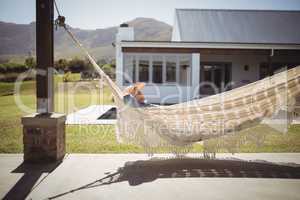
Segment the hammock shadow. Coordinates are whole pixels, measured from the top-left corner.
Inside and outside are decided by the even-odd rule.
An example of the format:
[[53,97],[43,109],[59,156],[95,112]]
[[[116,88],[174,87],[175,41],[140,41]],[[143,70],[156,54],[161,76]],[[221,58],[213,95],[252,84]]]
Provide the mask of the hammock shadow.
[[93,188],[120,182],[128,181],[130,186],[135,186],[143,183],[155,181],[156,179],[171,178],[199,178],[203,177],[244,178],[277,178],[300,179],[300,165],[292,163],[279,164],[263,161],[254,161],[219,159],[210,160],[206,159],[190,158],[174,158],[172,159],[159,159],[141,160],[130,162],[126,162],[124,166],[120,168],[115,172],[95,181],[71,190],[48,198],[49,199],[54,199],[84,189]]
[[127,181],[131,186],[136,185],[162,178],[192,178],[207,177],[252,178],[300,178],[300,165],[288,163],[288,165],[278,164],[262,161],[252,161],[220,159],[203,159],[187,158],[177,159],[154,160],[127,162],[121,171],[119,181]]

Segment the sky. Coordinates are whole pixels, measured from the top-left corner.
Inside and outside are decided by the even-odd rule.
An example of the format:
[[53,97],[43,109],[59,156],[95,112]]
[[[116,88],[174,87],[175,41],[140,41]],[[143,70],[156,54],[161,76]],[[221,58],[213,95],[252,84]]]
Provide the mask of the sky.
[[[85,29],[91,29],[104,28],[118,25],[124,22],[129,21],[138,17],[147,17],[156,19],[167,23],[173,26],[174,12],[175,8],[186,8],[219,9],[256,9],[279,10],[300,10],[300,0],[56,0],[61,12],[61,14],[65,16],[67,20],[66,22],[73,27]],[[0,0],[0,21],[10,22],[22,24],[27,24],[35,20],[35,0]]]

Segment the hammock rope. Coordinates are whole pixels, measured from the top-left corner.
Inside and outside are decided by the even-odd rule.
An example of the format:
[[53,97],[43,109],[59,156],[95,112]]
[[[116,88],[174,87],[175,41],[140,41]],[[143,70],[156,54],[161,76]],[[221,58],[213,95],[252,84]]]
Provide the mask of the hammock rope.
[[115,82],[111,80],[109,76],[104,72],[96,62],[95,60],[90,54],[87,50],[75,36],[70,30],[68,26],[65,22],[65,17],[61,15],[57,5],[56,1],[54,0],[55,6],[58,16],[55,22],[56,27],[63,27],[72,40],[79,48],[85,55],[94,68],[98,73],[104,80],[108,86],[110,88],[117,103],[123,103],[120,101],[123,97],[122,91],[120,89],[115,83]]
[[123,97],[122,92],[119,87],[115,84],[115,82],[111,80],[109,76],[105,73],[95,61],[94,59],[89,53],[86,49],[73,34],[69,29],[67,26],[63,26],[66,31],[75,43],[82,51],[86,56],[94,68],[105,81],[108,86],[111,90],[113,94],[113,95],[117,101],[121,100]]

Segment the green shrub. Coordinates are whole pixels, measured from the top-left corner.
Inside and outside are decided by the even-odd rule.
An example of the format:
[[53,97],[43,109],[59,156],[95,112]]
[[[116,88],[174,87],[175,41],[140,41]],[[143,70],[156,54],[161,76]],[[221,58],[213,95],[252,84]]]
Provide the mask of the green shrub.
[[115,68],[112,68],[114,67],[110,64],[106,64],[101,67],[102,69],[110,78],[115,79]]
[[30,57],[26,58],[26,59],[24,64],[29,68],[36,68],[36,61],[33,57]]
[[[16,80],[20,74],[21,73],[7,73],[3,74],[0,74],[0,82],[12,82],[16,81]],[[24,79],[24,81],[28,80],[32,80],[35,79],[35,74],[31,72],[28,72],[28,76]]]
[[28,70],[28,67],[26,65],[18,63],[3,63],[5,64],[0,64],[0,72],[1,74],[12,73],[20,73],[24,72]]
[[83,60],[78,58],[73,58],[73,59],[69,61],[68,65],[68,69],[72,72],[75,73],[79,73],[85,69],[87,63]]
[[60,59],[57,61],[55,61],[54,66],[56,70],[61,70],[66,72],[66,70],[67,72],[69,67],[68,64],[69,66],[68,60],[64,59]]
[[4,74],[6,71],[6,66],[4,64],[0,64],[0,74]]

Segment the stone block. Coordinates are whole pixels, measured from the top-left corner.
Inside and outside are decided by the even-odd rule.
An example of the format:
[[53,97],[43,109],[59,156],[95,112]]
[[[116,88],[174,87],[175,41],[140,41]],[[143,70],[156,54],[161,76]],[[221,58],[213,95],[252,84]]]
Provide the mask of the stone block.
[[35,113],[22,117],[23,131],[24,155],[24,161],[29,162],[39,162],[56,161],[60,161],[64,157],[65,153],[65,124],[66,116],[63,114],[54,113],[44,114],[39,114]]

